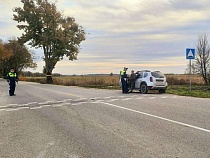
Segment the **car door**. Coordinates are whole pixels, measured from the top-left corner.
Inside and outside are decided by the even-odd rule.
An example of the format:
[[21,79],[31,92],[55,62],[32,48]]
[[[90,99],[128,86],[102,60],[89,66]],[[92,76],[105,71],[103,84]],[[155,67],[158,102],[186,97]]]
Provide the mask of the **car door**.
[[140,87],[140,85],[142,80],[143,72],[137,72],[136,75],[135,88],[135,89],[139,89]]

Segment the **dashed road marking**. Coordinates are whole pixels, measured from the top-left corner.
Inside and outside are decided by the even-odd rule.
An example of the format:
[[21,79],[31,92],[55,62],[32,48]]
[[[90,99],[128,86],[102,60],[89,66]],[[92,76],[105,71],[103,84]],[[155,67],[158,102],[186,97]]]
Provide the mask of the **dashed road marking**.
[[153,100],[151,99],[156,99],[156,97],[151,97],[148,99]]
[[110,96],[106,97],[103,98],[107,99],[110,99],[112,97]]
[[52,107],[60,107],[65,105],[62,104],[58,104],[56,105],[52,105]]
[[139,99],[139,100],[143,99],[141,96],[140,98],[136,98],[134,99]]
[[29,107],[21,107],[16,109],[19,109],[17,110],[25,109],[29,109]]
[[[135,95],[127,96],[123,95],[125,96],[116,96],[115,98],[110,96],[106,97],[85,98],[81,98],[74,100],[70,99],[58,100],[60,101],[52,100],[39,103],[37,102],[32,102],[25,104],[9,104],[6,106],[1,106],[0,108],[0,112],[3,111],[15,111],[23,109],[32,109],[30,110],[39,109],[45,107],[58,107],[72,105],[80,105],[88,103],[92,103],[107,102],[112,102],[120,100],[124,101],[128,101],[132,99],[140,100],[145,98],[148,99],[158,99],[156,98],[165,99],[170,97],[166,96],[161,96],[159,97],[155,95],[150,95],[152,96],[147,95],[143,95],[140,97],[139,97]],[[172,96],[171,98],[177,98],[177,96]]]
[[13,111],[17,111],[19,109],[6,109],[7,112]]
[[34,107],[28,109],[34,110],[37,109],[41,109],[42,107],[40,105],[39,107]]
[[27,105],[34,105],[39,103],[36,102],[29,102],[31,103],[27,103]]
[[125,100],[123,101],[134,99],[132,98],[126,98],[121,100]]
[[121,99],[110,99],[112,100],[108,100],[108,102],[113,102]]
[[43,107],[50,107],[52,105],[42,105],[44,106],[40,106]]

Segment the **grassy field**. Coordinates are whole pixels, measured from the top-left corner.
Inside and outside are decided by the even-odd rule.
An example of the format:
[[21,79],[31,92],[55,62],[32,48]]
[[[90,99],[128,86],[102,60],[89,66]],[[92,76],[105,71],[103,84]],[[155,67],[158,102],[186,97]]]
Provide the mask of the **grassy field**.
[[[202,78],[198,75],[192,75],[192,90],[190,93],[189,84],[189,76],[187,75],[166,75],[168,84],[168,88],[166,92],[168,93],[186,96],[190,96],[206,98],[210,98],[210,87],[203,84],[203,82]],[[104,75],[102,76],[78,76],[58,77],[53,77],[53,84],[59,85],[70,86],[77,86],[93,88],[114,89],[120,89],[119,84],[119,76],[116,75],[112,76]],[[41,77],[30,77],[28,78],[24,77],[20,77],[20,80],[32,82],[46,83],[46,82],[45,78]]]

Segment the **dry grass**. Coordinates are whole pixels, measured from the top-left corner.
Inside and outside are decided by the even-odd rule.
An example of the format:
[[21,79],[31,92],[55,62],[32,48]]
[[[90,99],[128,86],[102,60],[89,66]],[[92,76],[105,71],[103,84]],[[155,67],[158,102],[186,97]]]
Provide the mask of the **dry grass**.
[[53,83],[56,84],[60,85],[73,86],[77,86],[94,85],[101,85],[112,86],[119,85],[119,77],[117,76],[73,76],[69,77],[56,77],[53,79]]
[[[119,86],[119,77],[118,75],[110,76],[106,75],[108,76],[77,76],[59,77],[53,77],[53,83],[58,85],[73,86],[87,86],[94,85],[113,86]],[[190,79],[189,75],[166,75],[167,79],[168,85],[188,85],[189,83],[189,79]],[[41,77],[35,77],[37,78],[31,77],[27,77],[29,78],[24,77],[20,77],[20,80],[25,81],[33,82],[46,83],[45,78]],[[192,75],[191,80],[193,85],[203,85],[204,83],[201,76],[197,75]]]
[[[167,81],[169,85],[185,85],[189,84],[190,80],[190,76],[188,75],[166,75]],[[191,79],[192,84],[197,85],[203,85],[204,83],[204,82],[201,76],[199,75],[193,75],[192,74]]]
[[[169,86],[167,90],[167,93],[178,94],[176,95],[192,96],[197,97],[210,98],[210,88],[209,86],[205,86],[201,76],[197,75],[192,75],[192,92],[189,91],[189,75],[166,75],[168,84]],[[119,76],[110,76],[106,75],[108,76],[79,76],[59,77],[53,77],[53,84],[69,86],[73,86],[90,87],[94,88],[115,89],[120,89],[119,82]],[[20,77],[20,80],[25,81],[42,83],[46,83],[46,78],[42,77],[35,77],[37,78],[31,77],[26,78],[24,77]]]

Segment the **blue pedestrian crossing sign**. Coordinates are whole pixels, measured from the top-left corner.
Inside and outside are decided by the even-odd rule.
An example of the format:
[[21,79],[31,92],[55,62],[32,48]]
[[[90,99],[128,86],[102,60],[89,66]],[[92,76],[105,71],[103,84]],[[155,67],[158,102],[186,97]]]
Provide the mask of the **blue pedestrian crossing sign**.
[[186,59],[195,59],[195,49],[187,48],[186,51]]

